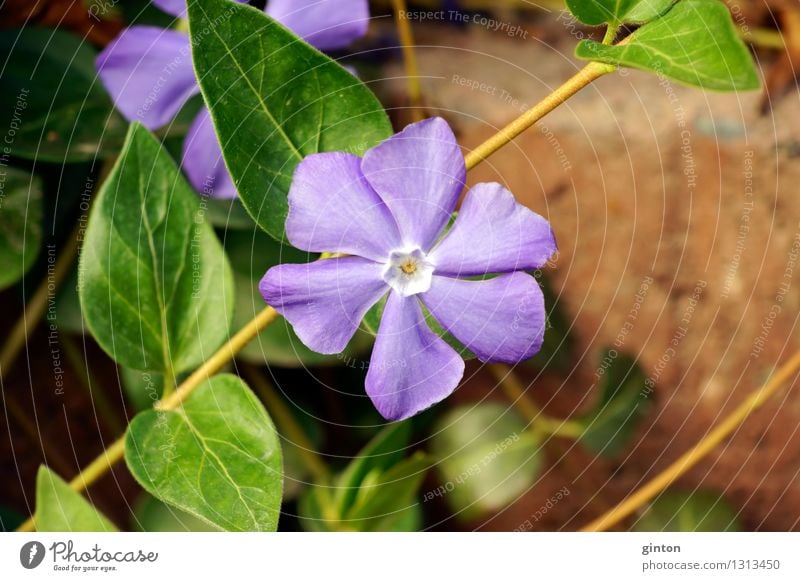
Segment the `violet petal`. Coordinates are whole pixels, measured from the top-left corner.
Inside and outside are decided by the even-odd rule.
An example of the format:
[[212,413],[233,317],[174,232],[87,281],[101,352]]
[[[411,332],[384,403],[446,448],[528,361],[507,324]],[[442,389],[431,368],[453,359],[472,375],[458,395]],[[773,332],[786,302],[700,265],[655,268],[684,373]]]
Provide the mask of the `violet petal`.
[[532,356],[540,350],[543,339],[546,322],[543,296],[540,287],[533,277],[520,271],[481,281],[462,280],[434,275],[430,290],[419,296],[435,319],[482,361],[496,361],[516,363]]
[[427,251],[444,229],[455,206],[466,179],[466,171],[463,155],[447,122],[440,118],[432,118],[407,126],[404,130],[366,152],[362,164],[362,170],[367,179],[378,194],[386,203],[396,220],[405,244]]
[[369,22],[369,11],[368,0],[270,0],[267,4],[266,13],[278,21],[319,50],[333,50],[343,48],[366,34]]
[[215,133],[208,109],[204,106],[194,120],[183,142],[183,151],[182,166],[189,181],[198,192],[220,199],[231,199],[237,197],[237,191],[224,163],[220,146]]
[[190,44],[188,37],[185,33],[145,26],[134,26],[125,30],[97,56],[96,65],[99,76],[113,99],[116,106],[129,121],[139,121],[150,130],[156,129],[171,121],[188,99],[199,92],[192,64]]
[[512,193],[497,183],[482,183],[473,187],[467,194],[452,228],[444,238],[429,255],[431,261],[436,265],[437,273],[458,276],[471,276],[536,269],[544,265],[557,249],[554,235],[549,223],[544,218],[517,202]]
[[298,166],[295,172],[289,195],[289,210],[286,225],[287,237],[293,246],[312,252],[329,251],[356,255],[384,262],[392,249],[401,245],[398,229],[387,207],[365,179],[360,169],[360,158],[346,153],[334,152],[308,155]]
[[366,390],[375,406],[384,418],[394,421],[405,419],[429,407],[450,395],[458,385],[464,373],[464,362],[460,356],[428,327],[416,297],[403,297],[392,291],[387,301],[374,347],[366,380]]
[[265,301],[287,319],[302,342],[312,350],[325,354],[339,353],[346,347],[367,311],[389,290],[381,276],[383,265],[357,257],[346,257],[317,261],[307,264],[284,264],[273,267],[264,276],[259,287]]

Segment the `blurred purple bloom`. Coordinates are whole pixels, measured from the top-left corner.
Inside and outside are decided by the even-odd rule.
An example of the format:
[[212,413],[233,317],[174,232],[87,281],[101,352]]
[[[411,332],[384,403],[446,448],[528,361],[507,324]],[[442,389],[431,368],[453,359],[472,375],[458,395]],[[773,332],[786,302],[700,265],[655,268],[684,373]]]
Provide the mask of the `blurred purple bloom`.
[[[381,414],[392,421],[407,418],[450,395],[463,377],[464,362],[457,352],[428,327],[422,306],[446,329],[482,361],[518,362],[534,355],[541,347],[546,323],[542,292],[534,277],[520,271],[542,267],[557,249],[553,233],[546,219],[517,203],[512,194],[496,182],[477,184],[467,194],[452,229],[442,237],[465,183],[465,162],[451,129],[442,118],[434,118],[414,124],[359,157],[340,152],[309,155],[297,167],[290,192],[286,234],[292,245],[310,252],[327,251],[352,255],[304,264],[283,264],[268,270],[259,287],[265,299],[292,324],[296,333],[310,349],[329,354],[343,351],[368,310],[388,294],[366,379],[366,391]],[[499,275],[485,280],[467,279],[489,274]]]
[[[152,131],[169,123],[189,99],[200,92],[191,61],[191,46],[187,33],[146,26],[132,26],[124,31],[97,56],[96,65],[100,78],[113,98],[116,106],[127,119],[139,121]],[[342,48],[366,34],[369,17],[368,0],[270,0],[265,11],[321,51]],[[233,198],[238,195],[223,162],[220,147],[205,105],[191,125],[183,146],[183,167],[191,184],[199,191],[221,198]],[[152,0],[159,8],[176,17],[185,16],[187,0]]]

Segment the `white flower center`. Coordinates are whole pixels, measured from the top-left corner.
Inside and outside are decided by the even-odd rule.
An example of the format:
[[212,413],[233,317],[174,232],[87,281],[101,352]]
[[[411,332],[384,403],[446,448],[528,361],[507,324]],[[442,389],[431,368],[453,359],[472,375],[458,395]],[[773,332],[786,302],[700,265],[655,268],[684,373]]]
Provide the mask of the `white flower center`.
[[435,267],[427,258],[424,252],[417,248],[412,250],[403,250],[391,252],[383,272],[383,279],[393,289],[405,297],[425,292],[430,288]]

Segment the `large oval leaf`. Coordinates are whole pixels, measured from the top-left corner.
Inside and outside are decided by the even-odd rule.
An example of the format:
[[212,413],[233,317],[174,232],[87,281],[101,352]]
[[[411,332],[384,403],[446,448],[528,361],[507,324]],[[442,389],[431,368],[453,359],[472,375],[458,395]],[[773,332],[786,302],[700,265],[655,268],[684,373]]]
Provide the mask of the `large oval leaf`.
[[125,443],[125,458],[130,471],[142,486],[157,498],[227,531],[272,531],[277,529],[283,481],[281,455],[277,433],[266,411],[247,386],[235,375],[219,375],[204,382],[179,409],[172,411],[149,410],[136,416],[129,426]]
[[279,241],[284,240],[284,224],[287,212],[287,196],[295,166],[308,154],[326,151],[346,151],[359,154],[392,134],[390,122],[378,100],[364,84],[334,61],[310,46],[259,10],[227,0],[190,0],[188,10],[194,62],[202,92],[209,107],[225,160],[243,203],[258,224]]
[[228,335],[233,311],[232,273],[222,248],[211,226],[204,221],[198,198],[153,136],[139,124],[133,124],[122,154],[94,203],[87,230],[80,265],[79,281],[81,304],[87,325],[98,342],[115,360],[127,367],[175,374],[193,368],[214,351]]
[[20,279],[33,263],[39,251],[42,237],[42,187],[40,179],[18,169],[0,167],[0,289],[6,288]]
[[761,83],[750,53],[740,38],[727,7],[717,0],[681,0],[665,15],[643,26],[631,35],[625,44],[606,45],[591,41],[582,41],[576,49],[576,55],[580,58],[652,71],[678,81],[709,90],[730,91],[753,90],[758,89]]
[[56,162],[90,160],[111,155],[119,151],[125,135],[127,123],[114,109],[111,99],[97,81],[94,63],[96,51],[80,37],[60,30],[28,27],[21,30],[0,31],[0,52],[5,60],[0,79],[0,126],[9,130],[8,134],[10,153],[25,158]]

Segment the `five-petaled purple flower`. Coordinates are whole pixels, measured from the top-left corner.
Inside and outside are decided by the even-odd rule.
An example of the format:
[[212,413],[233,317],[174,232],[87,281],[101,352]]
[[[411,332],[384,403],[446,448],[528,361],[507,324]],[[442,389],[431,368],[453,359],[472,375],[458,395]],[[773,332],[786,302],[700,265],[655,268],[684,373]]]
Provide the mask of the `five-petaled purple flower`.
[[286,234],[292,245],[310,252],[328,251],[350,255],[303,264],[279,264],[268,271],[259,285],[265,300],[291,323],[296,333],[309,348],[327,354],[342,352],[368,310],[388,294],[366,378],[366,390],[381,415],[390,420],[405,419],[447,397],[459,384],[465,367],[461,356],[429,327],[422,308],[482,361],[518,362],[534,355],[541,348],[546,318],[541,290],[533,276],[520,271],[540,268],[556,252],[556,245],[551,227],[544,218],[519,204],[508,190],[496,183],[476,184],[467,194],[452,228],[442,236],[465,183],[465,161],[450,127],[440,117],[409,125],[405,130],[366,152],[363,158],[340,152],[313,154],[298,165],[290,192]]
[[[96,63],[100,77],[119,109],[128,120],[137,120],[151,130],[159,128],[171,121],[189,99],[200,92],[192,66],[190,40],[186,33],[147,26],[133,26],[123,31],[98,57]],[[265,12],[320,50],[330,50],[342,48],[366,34],[369,17],[368,0],[269,0]],[[235,198],[238,194],[222,160],[221,151],[207,110],[204,106],[193,122],[184,142],[182,165],[191,184],[198,190],[218,198]],[[153,0],[154,4],[166,12],[177,17],[186,15],[186,0]]]

